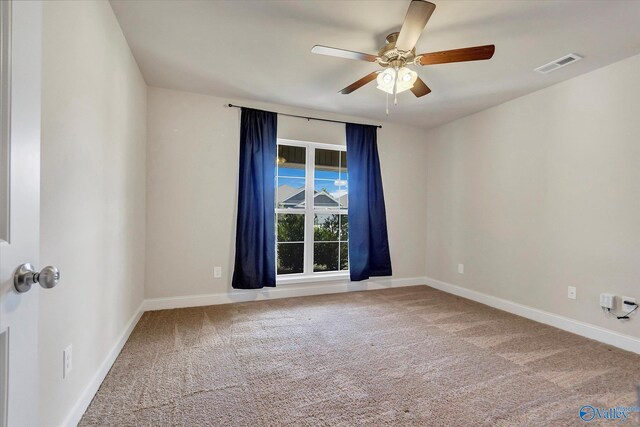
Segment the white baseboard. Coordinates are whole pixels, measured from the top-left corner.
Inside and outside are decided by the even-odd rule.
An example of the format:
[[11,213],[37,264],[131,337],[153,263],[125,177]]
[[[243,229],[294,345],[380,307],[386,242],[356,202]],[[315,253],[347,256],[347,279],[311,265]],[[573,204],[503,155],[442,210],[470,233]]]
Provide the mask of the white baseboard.
[[622,349],[640,354],[640,339],[635,337],[619,333],[608,329],[538,309],[459,286],[426,277],[425,282],[428,286],[508,312],[588,338],[602,342]]
[[232,292],[150,299],[145,300],[143,307],[144,311],[215,305],[231,303],[314,295],[388,288],[409,286],[426,284],[424,277],[395,279],[391,278],[377,278],[359,282],[350,282],[346,279],[334,282],[320,284],[316,283],[293,285],[283,285],[273,288],[266,288],[255,290],[233,290]]
[[119,338],[89,383],[65,420],[62,425],[66,427],[73,427],[77,426],[107,374],[113,365],[115,361],[144,312],[143,307],[144,301],[140,306]]

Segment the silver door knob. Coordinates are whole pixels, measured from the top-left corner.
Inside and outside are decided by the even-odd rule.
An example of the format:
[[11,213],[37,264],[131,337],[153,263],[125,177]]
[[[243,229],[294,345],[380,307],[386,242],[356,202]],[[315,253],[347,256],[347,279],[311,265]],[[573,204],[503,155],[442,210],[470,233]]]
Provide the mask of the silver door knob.
[[50,266],[45,267],[39,272],[37,272],[31,263],[25,263],[18,268],[14,274],[14,286],[19,293],[23,293],[29,291],[34,283],[39,283],[43,288],[50,289],[57,285],[60,279],[60,275],[59,271],[56,267]]

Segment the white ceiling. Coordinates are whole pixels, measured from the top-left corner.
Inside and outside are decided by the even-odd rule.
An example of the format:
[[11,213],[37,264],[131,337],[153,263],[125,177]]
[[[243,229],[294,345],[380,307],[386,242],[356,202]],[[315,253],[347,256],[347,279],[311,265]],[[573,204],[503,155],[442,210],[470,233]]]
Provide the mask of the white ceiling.
[[[349,95],[337,94],[339,90],[379,67],[375,64],[316,55],[310,52],[313,45],[318,44],[376,54],[388,33],[399,30],[410,1],[264,1],[145,1],[110,0],[148,85],[214,95],[275,103],[352,115],[378,120],[386,119],[426,128],[442,124],[628,57],[640,53],[640,1],[539,1],[535,0],[507,1],[435,1],[437,7],[417,45],[418,53],[488,44],[497,45],[493,60],[421,67],[417,72],[433,91],[419,100],[409,92],[399,94],[399,106],[390,108],[390,116],[385,118],[385,95],[372,83]],[[547,75],[541,75],[531,70],[568,53],[583,55],[583,60]]]

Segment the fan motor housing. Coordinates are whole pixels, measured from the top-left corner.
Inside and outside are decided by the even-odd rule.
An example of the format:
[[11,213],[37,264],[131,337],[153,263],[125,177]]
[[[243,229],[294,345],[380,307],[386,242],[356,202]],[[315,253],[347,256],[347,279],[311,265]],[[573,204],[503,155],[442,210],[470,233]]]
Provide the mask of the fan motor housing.
[[386,37],[387,43],[379,52],[380,61],[378,61],[382,66],[402,67],[406,63],[411,63],[415,57],[415,47],[410,51],[404,52],[397,49],[395,47],[399,32],[395,32],[390,34]]

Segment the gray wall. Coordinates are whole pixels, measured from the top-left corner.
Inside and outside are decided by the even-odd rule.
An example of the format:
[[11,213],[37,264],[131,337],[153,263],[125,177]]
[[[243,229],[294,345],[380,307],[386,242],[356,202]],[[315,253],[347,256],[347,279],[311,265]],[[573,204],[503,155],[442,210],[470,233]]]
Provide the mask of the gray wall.
[[[640,56],[636,56],[432,130],[427,135],[428,202],[427,229],[427,275],[436,279],[631,335],[640,337],[640,315],[627,323],[605,317],[599,306],[599,293],[606,292],[640,298],[640,84]],[[567,299],[567,286],[577,286],[577,300]],[[457,263],[465,263],[465,275],[457,274]]]
[[[44,2],[41,168],[41,265],[54,265],[60,268],[62,280],[54,290],[40,293],[39,351],[40,359],[40,425],[60,425],[91,380],[136,313],[143,299],[145,202],[146,85],[108,2],[80,1],[62,2]],[[62,378],[62,352],[69,344],[73,344],[73,370],[66,379]]]

